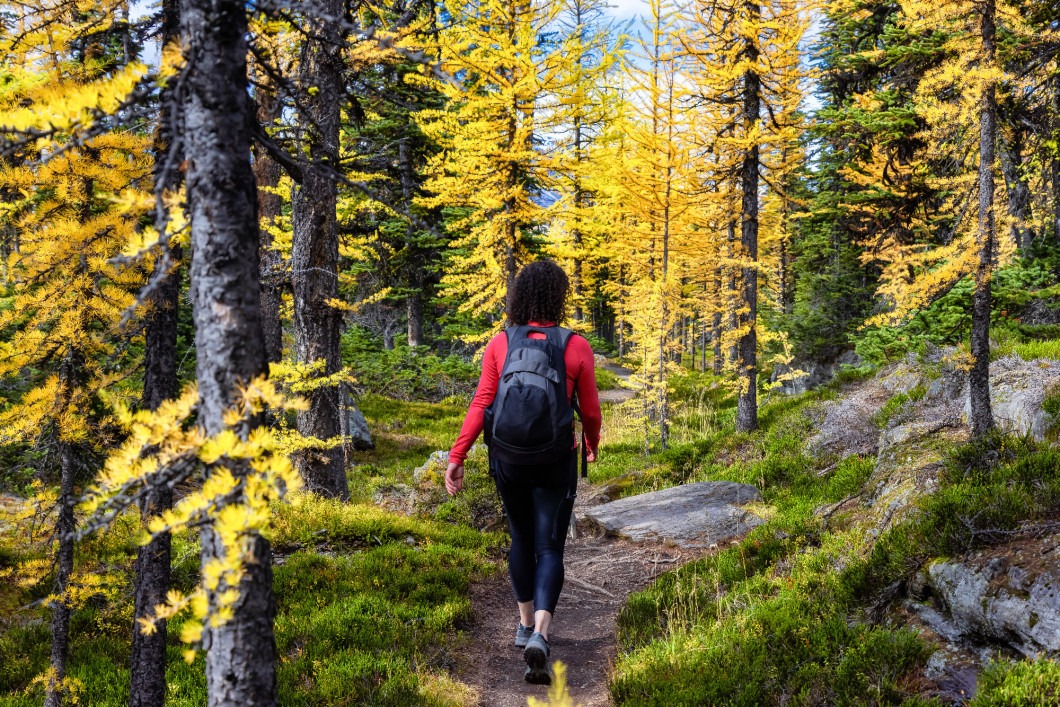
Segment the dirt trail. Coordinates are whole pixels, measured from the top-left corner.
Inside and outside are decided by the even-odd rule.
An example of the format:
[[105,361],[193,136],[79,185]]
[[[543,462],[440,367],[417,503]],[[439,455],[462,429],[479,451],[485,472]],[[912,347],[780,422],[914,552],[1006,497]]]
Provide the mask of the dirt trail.
[[[614,389],[599,391],[599,398],[601,403],[618,403],[633,398],[636,392],[634,388],[628,387],[622,387]],[[616,374],[622,381],[624,385],[630,386],[630,377],[635,371],[609,362],[601,367]]]
[[[659,574],[703,554],[671,546],[642,544],[605,536],[593,530],[584,519],[583,512],[590,505],[588,484],[581,479],[575,510],[578,537],[567,539],[565,558],[566,579],[550,634],[553,661],[559,660],[567,665],[568,684],[575,703],[588,707],[608,705],[607,678],[616,654],[615,619],[630,593],[643,588]],[[479,705],[494,707],[525,707],[529,696],[545,699],[547,687],[527,685],[524,680],[525,664],[520,650],[512,645],[518,615],[508,579],[505,574],[472,588],[471,599],[475,612],[471,641],[457,669],[459,679],[476,687],[480,696]]]

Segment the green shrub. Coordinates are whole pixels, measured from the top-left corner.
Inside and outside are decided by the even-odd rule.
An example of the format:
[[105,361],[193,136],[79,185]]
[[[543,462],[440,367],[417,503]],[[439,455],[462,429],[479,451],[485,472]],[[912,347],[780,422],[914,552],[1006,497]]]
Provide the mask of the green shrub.
[[597,367],[595,370],[595,377],[598,390],[608,390],[617,389],[622,387],[621,380],[618,375],[611,370]]
[[1028,361],[1042,358],[1049,359],[1060,360],[1060,340],[1049,340],[1047,341],[1030,341],[1013,345],[1012,352],[1020,356],[1023,360]]
[[976,696],[969,702],[969,707],[1060,707],[1060,664],[1048,658],[1039,658],[1015,663],[1000,662],[990,665],[980,676]]
[[392,350],[385,350],[380,340],[365,329],[353,326],[341,336],[343,363],[351,369],[359,387],[366,392],[403,400],[428,400],[437,401],[453,395],[468,395],[474,390],[480,371],[479,365],[455,355],[440,357],[425,346],[413,348],[400,343]]
[[[1059,295],[1054,265],[1056,253],[1040,259],[1020,260],[997,271],[992,282],[991,335],[1002,344],[993,356],[1016,352],[1026,359],[1041,357],[1058,357],[1060,345],[1050,342],[1032,342],[1043,337],[1052,338],[1050,329],[1025,327],[1015,321],[1021,309],[1035,299],[1052,299]],[[928,343],[940,346],[966,342],[970,334],[972,280],[966,276],[947,293],[922,310],[917,311],[901,326],[883,326],[871,327],[854,337],[856,352],[866,360],[877,365],[898,359],[912,351],[920,351]]]

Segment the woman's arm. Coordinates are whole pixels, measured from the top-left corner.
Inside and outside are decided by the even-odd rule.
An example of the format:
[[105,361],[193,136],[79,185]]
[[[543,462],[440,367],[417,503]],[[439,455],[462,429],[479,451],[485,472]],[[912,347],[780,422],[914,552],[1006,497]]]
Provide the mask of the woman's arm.
[[590,450],[595,453],[599,447],[602,417],[595,377],[595,362],[593,352],[587,340],[578,335],[573,335],[567,346],[577,364],[577,375],[575,383],[583,430]]
[[462,425],[460,433],[449,454],[449,463],[462,465],[466,459],[468,452],[483,429],[483,411],[492,403],[497,390],[507,342],[506,335],[502,332],[493,338],[484,351],[482,362],[482,371],[477,389]]

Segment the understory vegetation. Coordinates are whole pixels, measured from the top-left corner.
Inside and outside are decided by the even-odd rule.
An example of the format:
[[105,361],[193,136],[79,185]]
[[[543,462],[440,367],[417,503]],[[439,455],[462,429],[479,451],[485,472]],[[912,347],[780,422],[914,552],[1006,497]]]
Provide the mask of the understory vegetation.
[[[371,500],[376,489],[409,474],[432,451],[449,445],[466,409],[466,403],[411,403],[369,396],[361,404],[376,433],[376,451],[358,454],[351,471],[352,502],[341,503],[303,494],[277,504],[269,536],[273,549],[279,693],[282,705],[468,705],[470,689],[450,678],[451,652],[472,615],[467,593],[470,584],[494,573],[505,541],[501,534],[481,531],[464,522],[475,502],[491,498],[491,481],[469,460],[469,493],[449,503],[432,518],[384,510]],[[128,671],[132,608],[130,564],[134,560],[139,522],[131,515],[121,522],[119,531],[79,547],[79,561],[106,571],[109,585],[73,617],[70,675],[80,683],[79,703],[103,707],[128,705]],[[49,655],[47,610],[40,604],[48,586],[39,585],[4,594],[0,612],[0,706],[39,705],[43,688],[37,677],[46,671]],[[183,660],[180,637],[184,621],[170,621],[167,704],[188,707],[205,704],[206,686],[201,653],[190,664]],[[199,549],[197,541],[178,535],[173,552],[174,589],[185,589],[198,583]],[[23,548],[4,542],[0,547],[0,574],[7,575],[30,558]]]
[[[842,380],[803,396],[765,404],[760,412],[761,429],[749,435],[734,432],[734,399],[719,392],[706,412],[703,403],[687,409],[686,424],[708,417],[712,427],[694,442],[676,445],[662,455],[667,465],[633,484],[628,492],[704,480],[729,480],[756,485],[762,490],[766,506],[752,509],[768,520],[739,542],[663,576],[645,591],[633,595],[619,618],[620,658],[611,682],[611,695],[618,704],[764,704],[909,705],[932,704],[918,694],[917,679],[933,649],[914,632],[880,621],[889,603],[918,569],[931,558],[961,555],[1007,538],[1037,522],[1049,527],[1060,517],[1060,452],[1048,444],[996,432],[972,443],[948,449],[938,491],[920,499],[914,517],[874,539],[861,524],[845,522],[842,513],[824,523],[821,511],[860,492],[875,468],[875,457],[850,456],[842,460],[805,455],[805,442],[814,433],[815,406],[840,394]],[[1054,704],[1040,696],[1056,690],[1055,662],[1011,666],[1004,660],[984,679],[975,705]],[[924,395],[923,388],[895,396],[875,416],[880,426],[903,405]],[[607,460],[627,451],[623,445],[605,445],[599,476],[608,476]]]

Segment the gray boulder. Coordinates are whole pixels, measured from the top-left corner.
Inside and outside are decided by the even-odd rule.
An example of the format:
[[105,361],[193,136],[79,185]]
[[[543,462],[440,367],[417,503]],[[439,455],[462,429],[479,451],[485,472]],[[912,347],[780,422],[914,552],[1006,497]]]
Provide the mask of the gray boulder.
[[981,642],[985,638],[1004,644],[1029,657],[1060,652],[1060,576],[1054,567],[1022,567],[1005,556],[967,561],[937,561],[928,566],[925,573],[926,581],[935,596],[939,598],[949,617],[951,630],[961,635],[945,636],[951,641],[960,638]]
[[[774,367],[771,379],[772,383],[780,382],[777,390],[782,393],[792,395],[798,395],[804,393],[830,381],[834,374],[834,367],[814,362],[794,362],[790,364],[778,364]],[[802,371],[802,374],[783,380],[782,377],[791,375],[793,371]]]
[[744,535],[755,527],[764,523],[763,519],[738,506],[763,499],[759,491],[755,486],[725,481],[710,481],[683,485],[629,497],[594,507],[586,511],[586,516],[607,531],[638,541],[671,541],[685,547],[707,547],[727,538]]
[[433,475],[444,476],[448,464],[449,452],[444,450],[440,450],[432,453],[428,458],[425,463],[413,471],[413,478],[417,481],[421,481],[429,478]]
[[[1060,384],[1060,362],[1047,359],[1025,361],[1013,354],[993,362],[990,367],[991,405],[996,422],[1005,429],[1019,433],[1030,433],[1035,439],[1042,440],[1054,421],[1051,415],[1042,409],[1043,402],[1051,390]],[[970,416],[970,403],[967,384],[962,392],[964,398],[964,416]]]
[[[820,363],[812,361],[795,361],[790,364],[778,364],[774,367],[771,377],[771,383],[781,382],[777,389],[781,393],[792,395],[798,395],[830,382],[839,371],[850,368],[857,368],[865,365],[865,361],[853,351],[846,351],[832,362],[828,363]],[[780,380],[798,369],[803,374],[784,380]]]
[[375,446],[366,420],[360,410],[352,401],[348,395],[344,395],[343,405],[340,409],[340,430],[346,444],[351,445],[355,450],[362,451],[374,450]]

